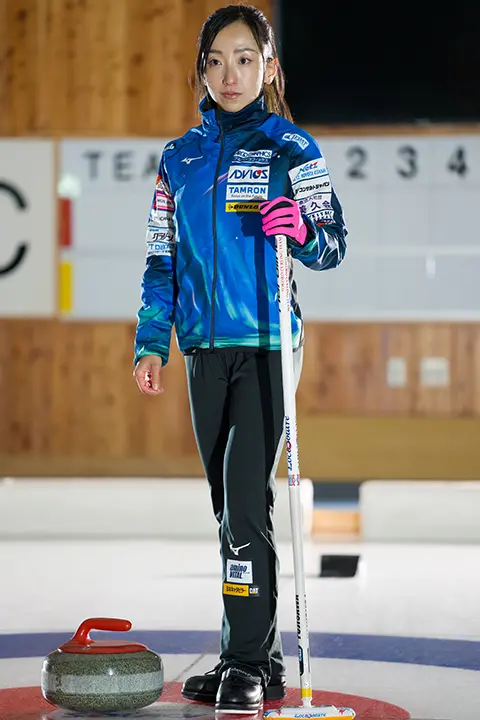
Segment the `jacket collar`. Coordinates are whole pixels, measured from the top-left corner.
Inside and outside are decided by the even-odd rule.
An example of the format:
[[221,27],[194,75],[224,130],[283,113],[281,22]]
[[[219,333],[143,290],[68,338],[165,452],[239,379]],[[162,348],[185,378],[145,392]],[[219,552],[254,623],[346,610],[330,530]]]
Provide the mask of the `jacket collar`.
[[207,132],[219,132],[220,126],[225,133],[234,132],[247,126],[257,126],[264,122],[270,114],[266,106],[266,102],[263,92],[260,96],[238,112],[228,112],[221,109],[206,96],[200,103],[199,108],[202,118],[202,125]]

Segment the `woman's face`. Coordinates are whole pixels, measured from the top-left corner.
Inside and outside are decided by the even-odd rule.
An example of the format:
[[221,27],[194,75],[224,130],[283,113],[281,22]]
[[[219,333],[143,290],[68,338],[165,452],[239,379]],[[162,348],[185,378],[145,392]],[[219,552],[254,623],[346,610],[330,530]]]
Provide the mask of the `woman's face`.
[[265,82],[271,84],[277,72],[273,61],[266,64],[249,27],[241,21],[235,21],[220,31],[214,40],[206,61],[205,83],[210,95],[221,109],[231,112],[238,112],[258,97]]

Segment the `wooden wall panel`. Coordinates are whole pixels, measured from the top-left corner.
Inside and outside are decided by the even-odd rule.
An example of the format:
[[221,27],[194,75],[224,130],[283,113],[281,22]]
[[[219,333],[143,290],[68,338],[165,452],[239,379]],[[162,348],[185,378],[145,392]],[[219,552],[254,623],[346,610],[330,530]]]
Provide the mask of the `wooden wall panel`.
[[458,324],[452,327],[453,340],[452,345],[452,373],[455,385],[457,389],[453,401],[452,410],[456,416],[468,417],[472,413],[476,415],[480,415],[480,331],[472,332],[472,327],[464,324]]
[[[224,3],[203,0],[0,0],[0,135],[13,136],[39,135],[58,136],[178,136],[197,123],[195,103],[188,79],[194,67],[197,37],[208,15]],[[260,0],[254,3],[269,16],[272,0]]]
[[[479,417],[480,377],[480,326],[476,323],[467,324],[443,323],[310,323],[306,332],[306,360],[298,397],[307,414],[324,413],[336,413],[344,415],[378,415],[412,417]],[[450,383],[444,387],[429,387],[422,383],[420,371],[421,359],[426,357],[445,358],[450,365]],[[389,358],[404,358],[407,370],[407,381],[404,387],[389,387],[387,383],[387,363]]]
[[435,388],[421,385],[419,374],[419,363],[422,357],[442,357],[450,359],[451,355],[452,328],[447,326],[422,325],[417,326],[417,351],[415,373],[416,405],[416,410],[419,414],[436,415],[448,415],[452,414],[454,404],[453,399],[457,388],[452,392],[452,385]]
[[[471,418],[409,418],[385,416],[359,417],[349,417],[333,415],[318,415],[305,418],[301,412],[299,418],[299,442],[301,471],[303,476],[319,480],[406,479],[457,480],[478,480],[480,476],[480,420]],[[286,476],[284,459],[279,470]]]
[[[373,476],[480,477],[480,327],[476,324],[436,324],[308,323],[306,329],[305,360],[297,397],[303,471],[316,478]],[[132,375],[134,325],[120,322],[98,323],[0,319],[0,475],[12,472],[59,474],[160,474],[177,475],[202,474],[190,420],[184,361],[173,338],[170,364],[164,369],[164,394],[157,398],[142,396]],[[418,362],[424,356],[445,356],[451,363],[449,387],[422,387]],[[391,357],[404,357],[408,368],[406,388],[389,388],[386,382],[386,361]]]
[[415,405],[415,386],[418,379],[416,370],[415,337],[415,328],[410,325],[396,324],[392,325],[381,325],[380,342],[383,365],[381,371],[382,382],[385,378],[386,366],[389,358],[405,358],[406,362],[407,383],[405,387],[385,388],[381,394],[379,412],[387,414],[409,416],[413,414]]

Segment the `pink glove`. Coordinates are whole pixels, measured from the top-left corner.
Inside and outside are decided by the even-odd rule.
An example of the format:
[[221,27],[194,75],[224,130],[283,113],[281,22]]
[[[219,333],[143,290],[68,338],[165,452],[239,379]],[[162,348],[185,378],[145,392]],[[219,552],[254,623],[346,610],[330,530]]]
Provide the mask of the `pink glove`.
[[274,200],[262,202],[259,207],[262,218],[262,228],[267,236],[282,234],[288,236],[293,242],[303,246],[305,243],[307,235],[307,228],[301,216],[301,213],[297,202],[283,196],[274,199]]

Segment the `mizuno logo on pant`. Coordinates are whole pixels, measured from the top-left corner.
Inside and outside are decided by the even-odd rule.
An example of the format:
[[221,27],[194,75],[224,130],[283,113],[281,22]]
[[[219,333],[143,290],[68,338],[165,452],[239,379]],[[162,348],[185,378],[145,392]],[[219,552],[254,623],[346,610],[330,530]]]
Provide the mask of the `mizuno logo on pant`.
[[239,554],[239,551],[249,546],[250,546],[251,543],[247,543],[247,544],[238,547],[234,547],[230,544],[229,543],[229,547],[232,553],[236,556],[240,555]]

